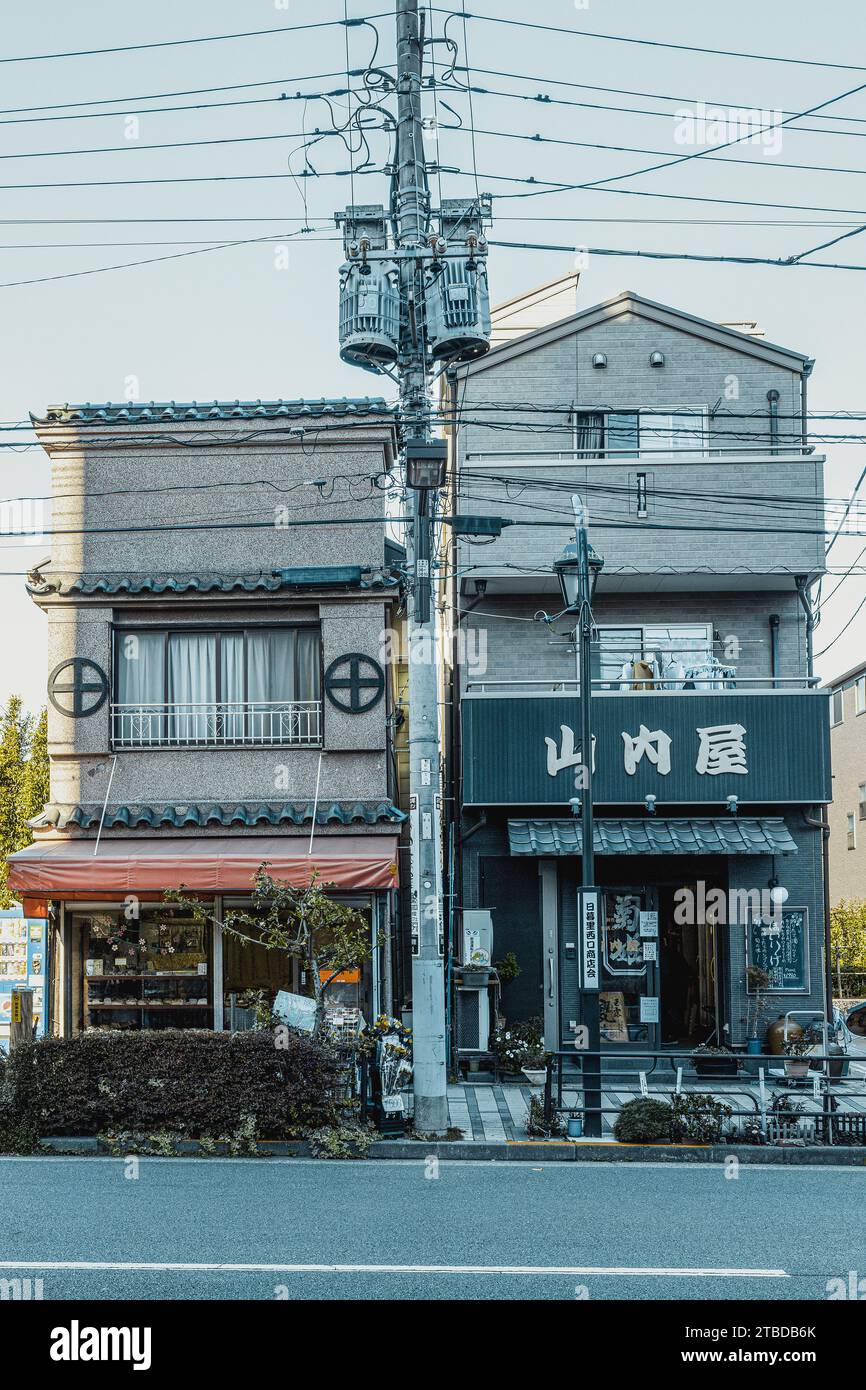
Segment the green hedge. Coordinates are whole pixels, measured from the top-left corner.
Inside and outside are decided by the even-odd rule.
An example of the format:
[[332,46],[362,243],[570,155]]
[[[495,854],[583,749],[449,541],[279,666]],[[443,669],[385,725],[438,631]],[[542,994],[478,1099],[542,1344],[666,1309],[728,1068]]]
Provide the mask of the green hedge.
[[11,1111],[35,1125],[40,1135],[92,1135],[108,1130],[166,1130],[192,1138],[234,1131],[243,1117],[254,1116],[261,1137],[285,1137],[305,1126],[323,1126],[332,1120],[334,1088],[338,1080],[338,1063],[332,1051],[300,1034],[281,1035],[279,1049],[270,1030],[230,1033],[173,1029],[150,1032],[89,1031],[73,1039],[47,1038],[16,1047],[7,1066],[7,1098]]

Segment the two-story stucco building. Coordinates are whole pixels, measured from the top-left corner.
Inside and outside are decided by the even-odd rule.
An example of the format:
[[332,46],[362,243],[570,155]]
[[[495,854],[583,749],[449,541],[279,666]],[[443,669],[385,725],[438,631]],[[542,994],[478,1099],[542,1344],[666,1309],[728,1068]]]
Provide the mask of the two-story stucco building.
[[543,1016],[547,1047],[567,1047],[580,1021],[577,900],[582,832],[571,803],[580,796],[580,718],[573,616],[565,615],[553,566],[574,534],[573,493],[588,508],[590,541],[604,561],[594,600],[593,700],[596,882],[601,891],[601,1003],[603,1044],[646,1047],[742,1042],[746,1035],[748,962],[769,969],[772,1013],[826,1007],[824,813],[830,794],[828,699],[812,676],[810,589],[823,571],[822,460],[805,441],[806,393],[812,362],[805,355],[628,292],[530,332],[516,332],[483,358],[459,370],[452,384],[459,468],[455,511],[503,517],[509,522],[498,539],[460,539],[454,561],[454,741],[461,905],[476,928],[490,913],[496,961],[513,952],[521,973],[502,988],[500,1008],[507,1020]]
[[[263,949],[223,937],[217,921],[224,906],[248,898],[254,872],[266,861],[275,877],[303,885],[314,872],[368,914],[375,950],[355,993],[366,1018],[392,1003],[400,953],[394,949],[398,840],[404,816],[395,803],[395,773],[390,740],[394,696],[381,662],[382,642],[401,583],[401,548],[386,538],[385,505],[395,446],[393,420],[383,400],[54,406],[33,423],[52,464],[52,558],[29,577],[28,588],[49,619],[49,740],[52,799],[35,826],[36,843],[11,858],[9,883],[29,911],[49,914],[49,1008],[53,1030],[68,1036],[88,1027],[229,1026],[230,1010],[249,991],[310,990],[297,968]],[[182,886],[213,903],[215,925],[202,928],[178,910],[167,927],[155,916],[165,889]]]

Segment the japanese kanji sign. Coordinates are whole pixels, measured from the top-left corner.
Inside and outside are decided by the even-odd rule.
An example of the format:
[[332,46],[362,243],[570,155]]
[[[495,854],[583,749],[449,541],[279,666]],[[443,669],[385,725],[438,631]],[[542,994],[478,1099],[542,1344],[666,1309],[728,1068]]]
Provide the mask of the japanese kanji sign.
[[[613,804],[643,803],[650,794],[662,804],[723,804],[732,795],[742,803],[813,804],[830,801],[828,701],[824,692],[757,693],[723,692],[613,694],[593,697],[593,800]],[[565,805],[585,787],[579,698],[570,694],[559,697],[505,697],[481,695],[462,699],[465,802],[477,805]]]

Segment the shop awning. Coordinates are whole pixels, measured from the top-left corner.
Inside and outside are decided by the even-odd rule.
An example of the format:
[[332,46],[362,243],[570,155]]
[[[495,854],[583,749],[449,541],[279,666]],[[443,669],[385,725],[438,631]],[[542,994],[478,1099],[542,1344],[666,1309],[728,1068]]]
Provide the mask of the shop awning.
[[183,885],[194,892],[248,894],[258,866],[267,861],[272,876],[296,886],[306,885],[315,869],[322,883],[345,889],[388,889],[397,884],[397,836],[384,834],[315,836],[311,855],[308,836],[296,836],[132,838],[103,839],[95,856],[93,838],[37,842],[9,857],[9,888],[16,896],[84,900],[142,892],[158,892]]
[[[729,816],[723,819],[597,819],[594,824],[594,853],[602,855],[782,855],[797,853],[797,847],[782,818],[745,818]],[[579,820],[538,819],[534,820],[508,820],[510,854],[515,855],[554,856],[580,854],[582,849],[582,832]]]

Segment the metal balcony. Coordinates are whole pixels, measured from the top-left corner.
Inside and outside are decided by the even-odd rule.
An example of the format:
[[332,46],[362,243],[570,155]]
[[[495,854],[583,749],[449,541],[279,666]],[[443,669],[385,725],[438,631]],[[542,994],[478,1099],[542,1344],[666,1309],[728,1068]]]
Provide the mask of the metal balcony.
[[321,745],[322,701],[299,702],[254,702],[113,704],[111,708],[112,722],[112,744],[115,749],[150,749],[162,747],[242,747],[284,746],[315,747]]

